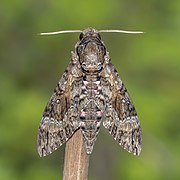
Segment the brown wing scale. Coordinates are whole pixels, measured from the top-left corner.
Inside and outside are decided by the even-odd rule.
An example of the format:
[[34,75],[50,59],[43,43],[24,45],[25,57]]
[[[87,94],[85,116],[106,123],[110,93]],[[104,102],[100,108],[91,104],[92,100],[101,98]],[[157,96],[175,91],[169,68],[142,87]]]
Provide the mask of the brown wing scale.
[[126,89],[119,76],[116,70],[112,64],[110,60],[109,62],[104,69],[105,70],[104,74],[109,74],[104,77],[105,81],[109,81],[111,94],[108,98],[107,102],[109,101],[105,115],[105,119],[103,124],[109,131],[109,132],[120,145],[127,151],[136,155],[139,155],[141,150],[142,140],[140,124],[137,115],[137,113],[133,104]]
[[76,106],[73,101],[75,95],[74,90],[75,92],[74,88],[75,78],[72,73],[73,66],[70,62],[70,64],[67,69],[64,73],[55,89],[53,94],[48,104],[45,109],[39,128],[38,133],[37,143],[38,147],[38,152],[40,156],[45,156],[51,153],[68,140],[79,127],[79,125],[77,121],[77,111]]

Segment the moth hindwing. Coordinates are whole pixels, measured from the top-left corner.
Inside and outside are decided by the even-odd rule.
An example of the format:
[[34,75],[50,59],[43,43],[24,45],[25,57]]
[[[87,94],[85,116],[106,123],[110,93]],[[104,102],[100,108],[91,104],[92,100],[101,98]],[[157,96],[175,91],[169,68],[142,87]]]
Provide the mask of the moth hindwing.
[[70,63],[59,81],[45,109],[39,126],[37,142],[39,156],[45,156],[51,153],[68,140],[72,136],[74,132],[80,128],[83,136],[84,137],[85,147],[87,154],[91,154],[99,131],[102,120],[104,126],[118,143],[127,151],[136,155],[140,154],[142,142],[141,130],[140,125],[135,108],[124,85],[110,59],[105,47],[97,30],[90,28],[83,30],[80,36],[80,40],[76,45]]

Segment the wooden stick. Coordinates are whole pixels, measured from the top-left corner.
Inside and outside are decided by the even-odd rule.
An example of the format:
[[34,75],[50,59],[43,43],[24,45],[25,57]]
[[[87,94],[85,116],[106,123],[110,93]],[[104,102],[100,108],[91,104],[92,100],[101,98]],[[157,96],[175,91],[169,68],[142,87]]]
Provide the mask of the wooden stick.
[[69,140],[66,144],[65,152],[64,165],[63,180],[87,180],[88,176],[89,157],[86,152],[85,150],[84,141],[82,134],[80,130],[78,130]]

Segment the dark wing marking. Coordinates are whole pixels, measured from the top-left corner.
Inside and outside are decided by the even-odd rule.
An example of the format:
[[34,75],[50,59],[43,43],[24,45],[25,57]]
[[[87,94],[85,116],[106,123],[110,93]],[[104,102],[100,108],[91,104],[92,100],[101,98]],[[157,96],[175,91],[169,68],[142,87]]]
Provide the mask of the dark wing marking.
[[105,113],[105,119],[103,123],[103,124],[109,131],[109,132],[120,145],[127,151],[136,155],[139,155],[141,150],[142,140],[140,124],[137,115],[137,113],[133,104],[126,89],[119,76],[111,61],[110,61],[105,69],[105,72],[107,68],[107,70],[106,74],[109,74],[104,79],[110,83],[110,87],[111,95],[110,95],[108,100],[107,101],[107,109]]
[[73,103],[74,96],[73,95],[74,89],[73,85],[75,81],[75,79],[72,73],[73,67],[72,63],[70,63],[67,69],[64,73],[55,89],[53,94],[49,102],[46,107],[39,127],[37,140],[38,152],[40,156],[45,156],[51,153],[68,140],[78,128],[79,126],[77,120],[77,112],[76,107]]

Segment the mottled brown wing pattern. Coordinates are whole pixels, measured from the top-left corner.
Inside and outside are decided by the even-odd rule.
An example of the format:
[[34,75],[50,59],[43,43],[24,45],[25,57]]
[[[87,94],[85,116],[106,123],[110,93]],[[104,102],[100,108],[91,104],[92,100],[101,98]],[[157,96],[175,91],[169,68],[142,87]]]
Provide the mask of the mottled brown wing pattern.
[[95,141],[102,121],[104,126],[109,130],[109,132],[122,147],[131,153],[139,156],[141,149],[142,141],[140,124],[137,115],[136,111],[127,91],[111,61],[105,46],[101,39],[99,32],[105,32],[103,31],[98,31],[92,28],[86,28],[80,35],[80,41],[76,43],[74,52],[72,52],[72,58],[68,67],[59,82],[48,104],[45,109],[39,128],[38,135],[38,151],[41,156],[45,156],[51,153],[68,140],[78,128],[80,128],[84,137],[86,150],[87,154],[91,154],[93,147]]
[[79,126],[77,120],[77,113],[76,106],[74,106],[73,101],[72,102],[73,96],[75,79],[72,73],[72,65],[71,62],[67,69],[64,73],[55,89],[53,94],[51,98],[44,111],[42,119],[39,126],[37,142],[38,148],[38,152],[40,156],[45,156],[51,153],[68,140]]
[[141,150],[142,140],[140,124],[137,115],[137,113],[126,89],[119,76],[116,70],[110,61],[105,69],[108,69],[107,73],[110,75],[106,77],[106,80],[108,80],[110,84],[110,89],[112,93],[112,94],[108,100],[109,102],[105,117],[104,125],[109,131],[109,132],[120,145],[127,151],[136,155],[139,155]]

